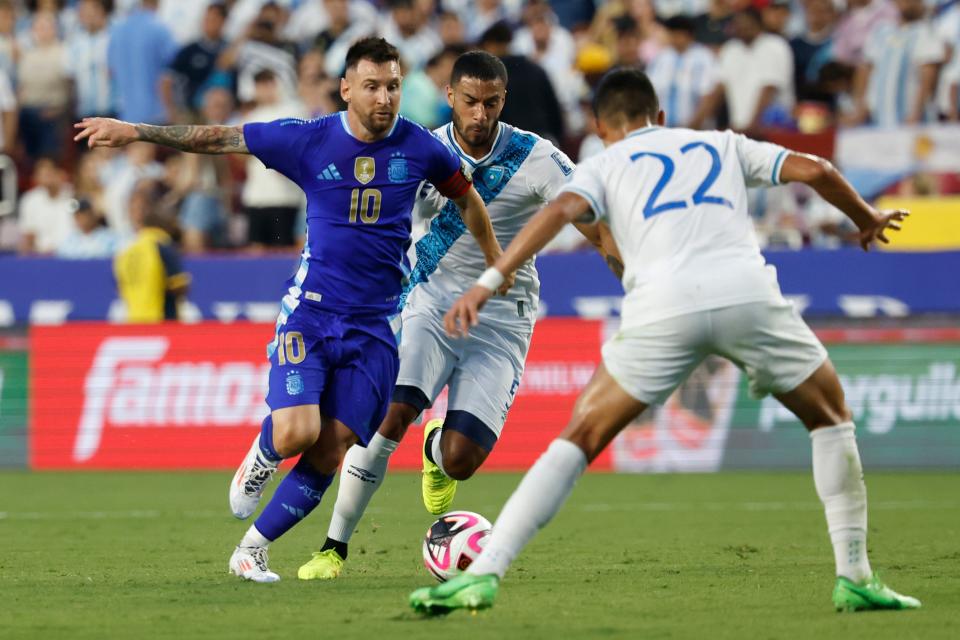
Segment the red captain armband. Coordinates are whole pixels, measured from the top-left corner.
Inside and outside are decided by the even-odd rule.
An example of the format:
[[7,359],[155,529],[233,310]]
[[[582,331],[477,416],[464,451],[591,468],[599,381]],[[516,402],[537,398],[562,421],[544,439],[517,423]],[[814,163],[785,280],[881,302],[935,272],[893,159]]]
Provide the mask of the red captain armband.
[[448,199],[455,200],[465,195],[471,187],[472,181],[472,177],[465,167],[461,165],[447,180],[435,185],[438,192]]

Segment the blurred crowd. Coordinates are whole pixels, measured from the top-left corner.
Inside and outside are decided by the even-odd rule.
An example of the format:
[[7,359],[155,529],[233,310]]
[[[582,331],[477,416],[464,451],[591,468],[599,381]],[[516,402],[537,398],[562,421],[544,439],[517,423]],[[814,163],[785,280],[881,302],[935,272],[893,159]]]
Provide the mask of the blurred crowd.
[[[252,250],[296,247],[305,229],[302,194],[295,186],[251,157],[195,156],[137,143],[125,149],[88,149],[72,141],[72,124],[83,117],[110,115],[135,123],[238,123],[287,117],[315,117],[340,110],[339,80],[345,51],[356,38],[378,33],[400,48],[405,73],[401,114],[432,128],[450,118],[444,90],[454,60],[463,51],[478,47],[503,58],[511,76],[502,120],[549,138],[580,161],[603,148],[593,131],[589,108],[591,89],[605,71],[620,64],[645,68],[657,89],[670,126],[733,128],[761,137],[774,130],[814,134],[836,127],[871,125],[885,127],[960,119],[960,0],[543,0],[0,0],[0,169],[5,175],[0,213],[0,249],[78,258],[111,256],[134,237],[147,219],[168,221],[169,230],[186,253],[233,248]],[[757,222],[765,240],[793,246],[843,244],[853,237],[840,216],[801,190],[758,200],[757,211],[773,212]],[[152,214],[139,216],[131,205],[139,197]],[[578,246],[573,237],[553,245],[558,251]],[[774,230],[770,220],[789,221],[787,234]]]

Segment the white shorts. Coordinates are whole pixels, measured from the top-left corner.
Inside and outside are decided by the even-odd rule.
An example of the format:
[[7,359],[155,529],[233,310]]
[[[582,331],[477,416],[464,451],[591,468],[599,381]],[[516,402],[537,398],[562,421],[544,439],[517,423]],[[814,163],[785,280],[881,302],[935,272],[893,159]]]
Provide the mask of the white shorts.
[[707,356],[713,354],[727,358],[744,371],[749,377],[751,394],[758,398],[770,393],[784,393],[795,389],[823,364],[827,357],[826,350],[790,303],[755,302],[691,313],[619,332],[604,344],[602,351],[603,363],[610,374],[627,393],[646,404],[661,404]]
[[489,451],[498,439],[520,383],[532,334],[482,323],[470,329],[469,337],[456,339],[448,337],[444,331],[442,314],[439,310],[420,308],[413,310],[409,309],[404,313],[399,355],[401,364],[392,401],[406,403],[422,411],[433,403],[444,387],[448,385],[448,407],[444,426],[460,432]]

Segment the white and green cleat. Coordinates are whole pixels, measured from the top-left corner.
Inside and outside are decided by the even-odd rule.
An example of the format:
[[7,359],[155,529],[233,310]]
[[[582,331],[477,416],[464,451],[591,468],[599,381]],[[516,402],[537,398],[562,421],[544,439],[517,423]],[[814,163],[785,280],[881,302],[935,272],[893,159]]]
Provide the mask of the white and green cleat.
[[422,453],[423,464],[422,475],[422,497],[424,505],[428,512],[435,515],[442,514],[450,510],[456,491],[457,481],[447,475],[434,463],[427,458],[425,451],[425,446],[431,433],[443,426],[443,419],[435,419],[429,421],[424,427],[423,437],[424,445]]
[[493,573],[479,576],[467,573],[463,573],[446,582],[435,586],[418,589],[409,596],[410,606],[419,613],[430,616],[445,615],[455,610],[461,609],[475,611],[492,607],[499,589],[499,577]]
[[340,574],[345,561],[337,552],[335,549],[329,549],[322,551],[314,552],[312,559],[298,569],[298,578],[302,580],[329,580],[337,578]]
[[862,583],[858,584],[844,577],[838,577],[833,592],[832,598],[837,611],[846,612],[851,612],[873,610],[892,610],[917,609],[921,607],[921,602],[915,598],[897,593],[881,582],[877,576],[875,574]]

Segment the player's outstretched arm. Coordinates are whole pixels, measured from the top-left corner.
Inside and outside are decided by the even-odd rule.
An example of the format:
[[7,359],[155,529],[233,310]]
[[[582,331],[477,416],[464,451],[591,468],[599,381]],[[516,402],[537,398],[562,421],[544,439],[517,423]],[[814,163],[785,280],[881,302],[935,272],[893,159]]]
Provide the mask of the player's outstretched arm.
[[118,147],[140,141],[164,145],[183,151],[210,154],[249,153],[244,137],[242,126],[209,125],[181,125],[163,126],[143,124],[135,124],[111,118],[85,118],[73,127],[79,131],[75,137],[75,141],[87,140],[88,147]]
[[624,266],[622,258],[614,241],[608,225],[601,223],[590,224],[574,222],[576,228],[603,257],[608,267],[618,280],[622,281],[624,273]]
[[[461,212],[462,219],[470,232],[474,237],[483,252],[487,267],[492,266],[502,254],[502,249],[494,233],[487,209],[481,197],[472,185],[469,190],[462,196],[454,200]],[[514,272],[510,271],[497,291],[500,295],[505,294],[513,284],[515,279]]]
[[878,211],[861,197],[852,186],[830,162],[817,156],[790,152],[781,169],[781,182],[801,182],[809,185],[825,200],[846,214],[858,226],[861,247],[867,251],[875,240],[886,244],[890,241],[885,234],[888,229],[898,231],[901,227],[900,222],[908,216],[910,212],[903,210]]
[[445,328],[450,337],[466,336],[470,328],[477,325],[479,311],[503,282],[504,274],[512,273],[539,251],[562,230],[566,224],[582,218],[590,212],[590,205],[582,196],[569,192],[563,192],[535,215],[531,219],[517,235],[497,261],[480,279],[475,285],[456,301],[444,318]]

